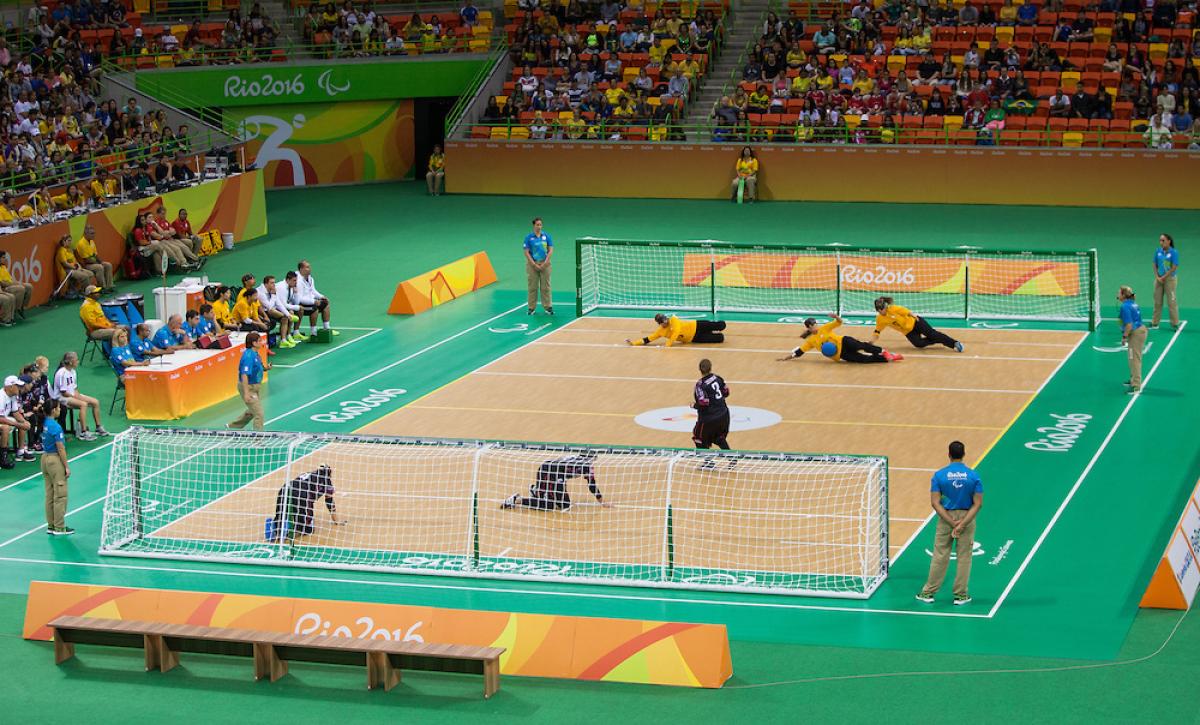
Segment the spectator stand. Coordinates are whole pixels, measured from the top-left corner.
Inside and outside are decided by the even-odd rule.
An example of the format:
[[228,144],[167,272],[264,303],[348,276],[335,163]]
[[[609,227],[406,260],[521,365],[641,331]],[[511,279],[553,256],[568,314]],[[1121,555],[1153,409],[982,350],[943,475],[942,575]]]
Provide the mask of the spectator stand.
[[[568,17],[559,5],[554,12],[506,7],[506,34],[512,66],[511,75],[468,134],[471,138],[514,139],[533,138],[663,140],[676,134],[677,120],[724,42],[724,19],[729,9],[729,0],[695,2],[644,3],[640,9],[605,10],[607,5],[571,6],[566,10],[579,13]],[[671,88],[668,78],[680,74],[686,81]],[[635,33],[640,37],[635,43],[628,42]]]

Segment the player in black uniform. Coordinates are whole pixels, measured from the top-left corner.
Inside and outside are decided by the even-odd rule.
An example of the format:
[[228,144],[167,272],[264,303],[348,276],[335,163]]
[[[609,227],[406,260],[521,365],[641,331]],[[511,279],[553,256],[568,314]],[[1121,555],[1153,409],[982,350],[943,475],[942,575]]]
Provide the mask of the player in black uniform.
[[597,485],[594,468],[597,450],[586,450],[579,453],[543,462],[539,467],[536,480],[529,488],[529,494],[526,498],[514,493],[501,504],[501,509],[510,509],[523,506],[531,509],[565,511],[569,510],[572,502],[566,488],[566,482],[573,478],[583,477],[587,481],[589,490],[600,504],[606,507],[611,505],[604,501],[602,494]]
[[[715,443],[720,449],[727,450],[731,449],[726,440],[729,431],[730,423],[730,413],[726,401],[729,395],[729,390],[725,382],[720,376],[713,374],[711,361],[703,358],[698,365],[702,377],[694,386],[694,402],[692,407],[696,409],[698,418],[692,436],[696,449],[708,449]],[[711,468],[712,461],[706,461],[704,465]]]
[[[337,514],[333,497],[335,492],[332,479],[332,469],[328,466],[322,465],[316,470],[302,474],[282,486],[277,494],[272,537],[267,541],[278,542],[281,536],[290,541],[298,536],[311,534],[314,530],[314,508],[317,499],[323,496],[334,525],[341,525],[345,523]],[[286,516],[287,525],[283,526]]]

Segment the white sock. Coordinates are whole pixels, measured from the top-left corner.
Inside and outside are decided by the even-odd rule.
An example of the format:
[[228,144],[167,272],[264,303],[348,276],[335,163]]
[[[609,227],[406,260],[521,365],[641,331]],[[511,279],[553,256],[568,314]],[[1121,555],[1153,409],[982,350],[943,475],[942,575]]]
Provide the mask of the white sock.
[[323,328],[326,329],[330,329],[330,322],[328,321],[324,321],[323,324]]
[[316,327],[314,326],[310,326],[310,336],[312,336],[316,334]]

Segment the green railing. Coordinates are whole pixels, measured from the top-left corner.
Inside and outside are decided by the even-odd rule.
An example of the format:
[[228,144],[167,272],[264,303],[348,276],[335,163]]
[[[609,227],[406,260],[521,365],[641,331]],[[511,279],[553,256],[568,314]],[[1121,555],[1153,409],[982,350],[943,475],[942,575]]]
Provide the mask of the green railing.
[[454,128],[464,115],[483,85],[493,72],[498,64],[503,61],[508,48],[506,36],[502,35],[493,50],[488,62],[484,64],[457,99],[446,118],[444,128],[444,138],[450,138]]
[[[521,141],[538,140],[531,129],[543,124],[547,128],[545,140],[607,142],[616,133],[621,141],[706,141],[756,144],[917,145],[1010,146],[1067,148],[1084,147],[1151,148],[1142,131],[1099,130],[1069,131],[1042,129],[998,130],[954,128],[928,128],[859,126],[816,127],[797,124],[783,125],[757,125],[746,122],[736,124],[661,122],[651,120],[632,122],[608,120],[587,122],[586,127],[569,130],[568,120],[547,112],[541,124],[509,122],[471,124],[462,135],[466,137]],[[1174,134],[1172,148],[1155,150],[1182,152],[1200,152],[1200,128],[1192,132]]]

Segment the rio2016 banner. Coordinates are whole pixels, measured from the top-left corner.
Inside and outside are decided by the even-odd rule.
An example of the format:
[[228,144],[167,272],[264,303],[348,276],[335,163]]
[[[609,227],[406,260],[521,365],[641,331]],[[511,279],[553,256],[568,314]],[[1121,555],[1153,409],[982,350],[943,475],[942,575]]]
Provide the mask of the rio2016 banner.
[[85,585],[34,581],[30,585],[23,634],[26,639],[49,641],[52,635],[47,623],[62,615],[256,630],[277,633],[385,640],[390,641],[502,647],[506,650],[500,659],[501,673],[508,675],[710,688],[720,688],[733,674],[726,626],[718,625],[448,609],[427,606],[355,602]]
[[[967,282],[967,264],[962,256],[907,257],[881,261],[879,256],[830,255],[792,255],[748,253],[721,256],[714,261],[710,254],[685,254],[682,284],[689,286],[710,286],[715,268],[715,286],[787,289],[831,290],[838,289],[840,264],[840,288],[849,291],[895,291],[964,294]],[[972,294],[1063,296],[1077,296],[1080,292],[1080,266],[1074,262],[1011,258],[997,259],[972,259],[970,263],[970,290]]]
[[247,162],[265,170],[267,188],[395,180],[407,177],[412,172],[414,153],[413,100],[374,101],[295,104],[229,109],[226,115],[227,123],[246,144]]
[[169,99],[185,99],[199,107],[229,108],[269,104],[318,103],[429,97],[455,97],[462,93],[488,60],[482,56],[461,58],[443,57],[415,59],[395,58],[381,61],[241,66],[220,66],[140,71],[134,76],[137,90],[153,97],[164,96]]

